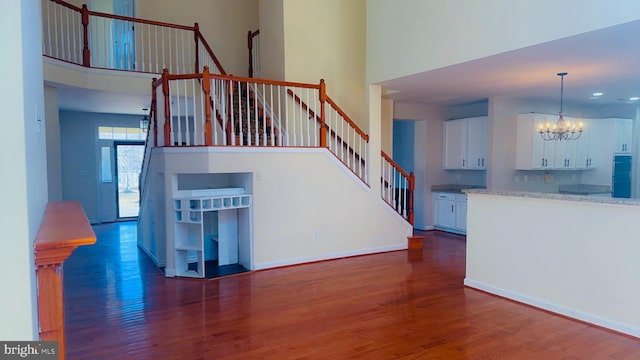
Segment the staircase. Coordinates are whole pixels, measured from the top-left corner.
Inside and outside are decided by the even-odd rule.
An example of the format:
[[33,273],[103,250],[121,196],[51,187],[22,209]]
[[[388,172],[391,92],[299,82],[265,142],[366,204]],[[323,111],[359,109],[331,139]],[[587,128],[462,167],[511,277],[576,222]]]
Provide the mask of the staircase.
[[278,133],[278,129],[274,127],[270,116],[266,114],[261,102],[256,98],[256,92],[250,89],[247,83],[241,83],[231,96],[232,99],[233,117],[238,120],[235,124],[233,131],[235,139],[235,144],[250,146],[277,146],[279,142]]
[[[253,194],[255,201],[252,214],[245,220],[253,224],[252,269],[256,269],[407,248],[406,237],[412,234],[413,208],[413,174],[407,174],[385,155],[372,150],[369,137],[328,95],[324,81],[314,84],[247,78],[227,75],[198,28],[160,23],[148,20],[110,16],[68,4],[61,0],[43,0],[45,11],[77,23],[62,29],[85,32],[84,45],[56,51],[59,46],[65,47],[64,41],[54,41],[63,30],[49,28],[54,22],[45,17],[45,56],[54,58],[66,54],[61,60],[90,69],[95,55],[90,54],[86,32],[92,20],[121,21],[145,34],[145,28],[168,27],[176,46],[191,49],[190,53],[169,46],[166,58],[181,60],[166,65],[164,59],[151,52],[137,56],[133,69],[143,68],[163,74],[152,84],[149,128],[140,182],[141,196],[139,223],[139,246],[160,266],[166,266],[169,276],[175,262],[171,252],[174,242],[173,199],[177,190],[218,185],[241,187]],[[179,43],[179,38],[196,39],[195,47]],[[158,40],[152,36],[140,37],[149,41]],[[194,71],[189,70],[189,63],[195,64]],[[151,42],[147,48],[158,47]],[[73,38],[82,39],[82,33]]]

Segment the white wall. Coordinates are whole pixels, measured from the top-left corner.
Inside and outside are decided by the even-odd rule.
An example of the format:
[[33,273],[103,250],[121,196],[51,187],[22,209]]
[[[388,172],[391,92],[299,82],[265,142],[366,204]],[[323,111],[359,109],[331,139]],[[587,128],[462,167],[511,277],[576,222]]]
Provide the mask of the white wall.
[[[291,81],[317,84],[323,77],[327,85],[327,94],[344,110],[346,114],[366,132],[368,132],[367,105],[367,90],[365,81],[366,7],[366,0],[325,0],[321,1],[309,0],[282,0],[284,4],[284,55],[286,80]],[[269,43],[263,43],[262,49],[268,47]]]
[[[636,277],[640,272],[640,254],[638,250],[637,225],[640,221],[640,202],[633,205],[621,205],[488,194],[468,194],[466,285],[477,288],[538,307],[640,337],[640,314],[637,305],[640,294],[640,283]],[[555,219],[561,219],[561,224],[572,224],[576,226],[561,226]]]
[[367,83],[376,83],[489,56],[635,20],[640,19],[640,3],[634,0],[585,0],[577,4],[571,1],[539,0],[516,1],[508,0],[477,1],[459,0],[405,0],[401,1],[367,0]]
[[58,92],[56,88],[45,85],[44,88],[45,108],[46,128],[46,143],[48,186],[48,198],[50,202],[62,200],[62,185],[61,162],[60,127],[58,104]]
[[[411,226],[382,201],[379,192],[363,184],[357,179],[325,149],[276,149],[260,151],[249,149],[192,148],[187,152],[166,148],[154,161],[154,169],[162,168],[164,176],[172,184],[165,184],[165,199],[171,199],[178,187],[178,174],[201,173],[203,169],[215,173],[253,173],[252,183],[246,188],[253,193],[254,268],[258,269],[366,253],[403,249],[407,247],[407,236],[412,234]],[[167,249],[173,249],[173,210],[170,201],[166,206],[164,221],[167,227]],[[173,268],[173,252],[167,251],[167,268],[170,273]],[[317,239],[313,237],[315,231],[318,235]]]
[[260,64],[261,77],[269,79],[280,80],[285,80],[285,64],[284,57],[285,53],[284,46],[284,12],[282,0],[258,0],[259,6],[259,25],[260,33],[259,37],[260,45]]
[[[75,200],[80,202],[90,222],[97,223],[102,220],[101,209],[115,206],[115,193],[108,199],[103,198],[99,191],[100,182],[99,175],[100,163],[98,133],[98,126],[111,126],[139,128],[140,115],[105,114],[69,111],[60,111],[60,118],[62,179],[62,196],[64,201]],[[106,146],[113,146],[113,141],[101,141]],[[106,203],[109,199],[113,200],[113,204]]]
[[258,0],[211,0],[207,1],[193,0],[137,0],[136,17],[189,26],[193,26],[195,22],[199,23],[200,30],[227,73],[239,76],[247,76],[248,70],[248,58],[247,37],[248,31],[255,31],[258,27]]
[[2,106],[5,128],[9,131],[0,145],[0,163],[4,172],[0,196],[5,205],[0,216],[0,226],[3,230],[3,249],[0,253],[0,274],[3,274],[0,301],[0,340],[25,340],[38,339],[36,283],[33,249],[33,242],[42,219],[47,200],[47,183],[45,141],[45,117],[41,49],[41,2],[37,0],[10,0],[3,2],[0,18],[0,40],[5,54],[11,54],[4,66],[0,67],[0,102]]

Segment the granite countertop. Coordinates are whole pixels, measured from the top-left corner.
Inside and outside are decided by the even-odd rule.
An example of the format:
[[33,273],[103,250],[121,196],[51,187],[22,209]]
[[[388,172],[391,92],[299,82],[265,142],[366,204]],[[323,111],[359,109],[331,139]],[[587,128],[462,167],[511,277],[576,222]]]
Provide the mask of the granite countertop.
[[485,189],[469,189],[464,191],[466,194],[480,194],[504,196],[530,198],[560,200],[584,202],[595,203],[608,204],[625,205],[640,206],[640,199],[615,198],[586,196],[582,195],[552,193],[532,192],[510,191],[489,191]]
[[464,193],[465,190],[474,189],[487,189],[483,186],[472,185],[454,184],[444,184],[440,185],[431,185],[431,191],[434,192],[460,193]]
[[586,195],[593,194],[600,194],[611,193],[611,187],[604,185],[579,184],[578,184],[567,184],[559,186],[559,193],[562,194]]

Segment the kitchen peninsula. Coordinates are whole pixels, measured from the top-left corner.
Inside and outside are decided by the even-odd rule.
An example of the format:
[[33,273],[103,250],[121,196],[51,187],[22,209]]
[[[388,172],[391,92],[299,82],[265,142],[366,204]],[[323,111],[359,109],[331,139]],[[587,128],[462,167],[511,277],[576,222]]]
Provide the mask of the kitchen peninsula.
[[468,190],[467,254],[465,285],[507,298],[634,336],[640,338],[640,313],[637,306],[640,295],[640,246],[638,241],[640,218],[640,201],[636,200],[547,193],[475,190]]

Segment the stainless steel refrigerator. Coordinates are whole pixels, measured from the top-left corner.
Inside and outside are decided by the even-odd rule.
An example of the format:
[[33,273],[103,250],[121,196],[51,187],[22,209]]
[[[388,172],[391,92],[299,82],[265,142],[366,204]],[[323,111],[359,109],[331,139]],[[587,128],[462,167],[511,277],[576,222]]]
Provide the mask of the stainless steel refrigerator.
[[612,190],[612,197],[617,198],[631,198],[631,169],[632,159],[631,155],[623,154],[614,154],[613,165]]

